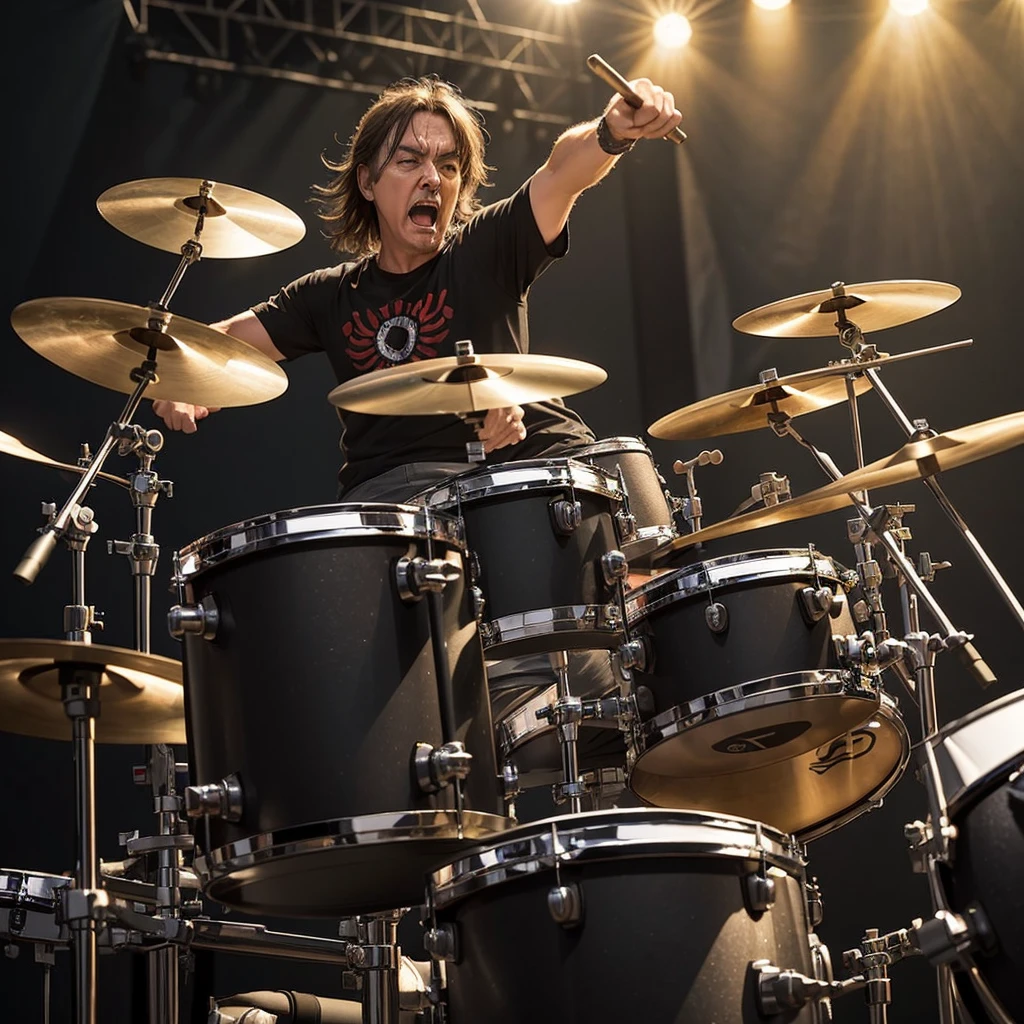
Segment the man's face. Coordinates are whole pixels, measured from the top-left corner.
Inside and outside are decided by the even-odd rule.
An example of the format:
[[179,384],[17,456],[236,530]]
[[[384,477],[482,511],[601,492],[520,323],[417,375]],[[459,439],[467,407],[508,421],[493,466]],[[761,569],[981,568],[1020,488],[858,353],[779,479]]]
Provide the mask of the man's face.
[[[369,168],[362,164],[358,170],[360,188],[363,196],[375,203],[380,228],[381,246],[378,262],[383,269],[395,272],[409,271],[425,262],[437,252],[445,238],[461,190],[461,175],[452,126],[445,116],[421,111],[413,117],[392,158],[381,170],[378,179],[374,182]],[[386,154],[386,145],[378,158],[383,159]]]

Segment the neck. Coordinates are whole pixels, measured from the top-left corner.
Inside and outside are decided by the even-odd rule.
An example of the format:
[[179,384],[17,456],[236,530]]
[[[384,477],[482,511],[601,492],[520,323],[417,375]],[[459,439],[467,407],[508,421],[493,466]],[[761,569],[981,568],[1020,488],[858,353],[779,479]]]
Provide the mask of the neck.
[[375,259],[379,268],[387,273],[400,274],[409,273],[433,259],[437,254],[437,250],[426,253],[396,253],[382,249],[376,255]]

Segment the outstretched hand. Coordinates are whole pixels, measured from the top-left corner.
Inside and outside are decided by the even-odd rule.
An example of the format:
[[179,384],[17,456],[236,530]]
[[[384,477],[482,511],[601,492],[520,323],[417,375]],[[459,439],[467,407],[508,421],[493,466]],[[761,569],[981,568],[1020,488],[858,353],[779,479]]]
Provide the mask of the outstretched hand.
[[197,432],[197,423],[213,412],[219,411],[218,407],[208,407],[157,399],[153,401],[153,410],[156,415],[161,418],[168,428],[189,434]]
[[482,424],[476,431],[478,439],[484,442],[484,452],[488,453],[506,446],[519,443],[526,437],[526,429],[522,422],[524,414],[523,407],[517,406],[494,409],[489,410]]
[[622,96],[616,96],[609,102],[604,114],[607,125],[613,136],[620,139],[660,138],[669,134],[682,121],[682,114],[675,107],[673,95],[646,78],[640,78],[629,83],[634,92],[642,98],[643,104],[638,108],[632,108]]

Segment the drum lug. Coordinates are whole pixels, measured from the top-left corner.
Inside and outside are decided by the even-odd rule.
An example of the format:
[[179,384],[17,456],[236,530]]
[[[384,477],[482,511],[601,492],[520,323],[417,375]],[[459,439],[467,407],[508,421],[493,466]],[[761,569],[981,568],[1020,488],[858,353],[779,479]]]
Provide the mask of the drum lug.
[[620,509],[615,515],[620,540],[624,543],[626,543],[635,538],[637,533],[637,523],[636,516],[628,511]]
[[462,741],[451,741],[436,748],[427,743],[420,742],[415,745],[413,753],[413,771],[420,789],[427,793],[436,793],[456,779],[463,780],[470,774],[472,755],[466,751]]
[[519,782],[519,775],[518,770],[514,764],[510,762],[505,762],[502,767],[502,773],[499,778],[502,789],[503,796],[506,801],[513,801],[522,791]]
[[243,790],[237,775],[231,774],[217,783],[185,787],[184,792],[185,811],[188,817],[195,818],[207,816],[220,818],[227,822],[237,822],[241,820],[243,809]]
[[443,559],[433,559],[429,560],[418,557],[413,558],[403,557],[397,561],[395,568],[395,578],[399,595],[403,601],[408,603],[420,600],[425,591],[443,592],[449,583],[459,578],[463,571],[457,566]]
[[425,949],[433,961],[454,962],[458,959],[458,943],[455,925],[450,923],[442,923],[432,927],[424,933],[423,941]]
[[805,894],[807,906],[808,918],[812,928],[818,927],[823,919],[823,902],[821,889],[817,882],[817,878],[813,878],[805,884]]
[[811,625],[819,621],[831,613],[834,599],[833,591],[827,586],[814,587],[806,586],[799,591],[799,597],[802,611]]
[[743,882],[745,901],[749,909],[755,913],[763,913],[770,909],[776,898],[776,882],[765,873],[758,872],[744,876]]
[[557,533],[568,536],[572,534],[582,523],[582,504],[579,500],[555,499],[549,504],[555,529]]
[[479,624],[483,620],[483,616],[486,605],[486,600],[482,590],[476,586],[472,586],[470,591],[474,615]]
[[606,584],[610,587],[614,586],[618,581],[625,579],[628,574],[629,568],[628,562],[624,553],[618,550],[611,550],[601,556],[601,570]]
[[728,610],[725,605],[717,601],[708,604],[705,609],[705,620],[708,627],[713,633],[718,634],[725,632],[728,627],[729,619]]
[[168,628],[171,636],[180,640],[186,633],[200,635],[203,639],[210,640],[215,638],[220,622],[220,614],[213,597],[207,594],[198,605],[175,605],[168,611]]
[[625,669],[635,669],[641,672],[646,672],[651,659],[650,652],[645,638],[635,638],[619,646],[618,652],[621,666]]
[[558,885],[550,889],[547,896],[547,903],[549,912],[553,920],[562,927],[566,929],[577,927],[583,920],[583,895],[580,886],[574,882],[568,885]]

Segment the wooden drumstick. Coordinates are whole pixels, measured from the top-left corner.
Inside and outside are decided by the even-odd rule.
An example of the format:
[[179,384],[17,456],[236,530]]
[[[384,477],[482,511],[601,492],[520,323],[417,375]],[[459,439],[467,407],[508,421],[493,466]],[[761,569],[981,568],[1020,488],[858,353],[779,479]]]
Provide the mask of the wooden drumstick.
[[[590,70],[624,98],[629,106],[636,109],[642,106],[643,100],[630,86],[627,80],[598,54],[592,54],[587,59],[587,64]],[[687,139],[687,135],[678,126],[663,138],[669,141],[680,144]]]

